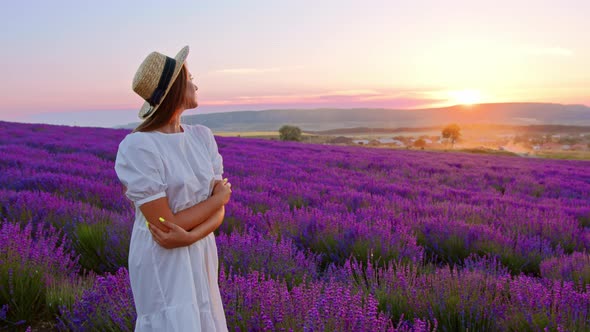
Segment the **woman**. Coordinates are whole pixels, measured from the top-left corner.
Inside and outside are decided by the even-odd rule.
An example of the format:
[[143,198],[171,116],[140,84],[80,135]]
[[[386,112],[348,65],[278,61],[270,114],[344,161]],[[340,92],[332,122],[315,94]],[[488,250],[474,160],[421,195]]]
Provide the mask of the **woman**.
[[140,111],[138,116],[145,121],[120,142],[115,164],[115,170],[119,179],[126,188],[125,195],[135,204],[135,219],[131,237],[128,263],[131,286],[137,313],[135,331],[227,331],[226,322],[218,285],[218,256],[213,231],[220,226],[225,212],[224,207],[231,197],[231,185],[226,179],[222,180],[223,166],[212,131],[205,126],[180,124],[180,117],[185,110],[197,107],[197,88],[185,62],[189,49],[187,45],[173,59],[154,51],[143,61],[136,73],[133,82],[133,90],[146,101]]

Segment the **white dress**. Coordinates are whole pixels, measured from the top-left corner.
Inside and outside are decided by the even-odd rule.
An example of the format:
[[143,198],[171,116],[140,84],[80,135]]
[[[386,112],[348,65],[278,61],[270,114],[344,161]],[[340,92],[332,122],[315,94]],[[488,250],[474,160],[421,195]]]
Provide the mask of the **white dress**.
[[217,249],[213,233],[189,246],[172,249],[165,249],[156,243],[146,225],[146,220],[139,208],[141,204],[166,196],[173,214],[186,209],[207,198],[211,194],[213,180],[222,178],[223,162],[211,130],[205,126],[181,124],[185,132],[169,134],[157,132],[136,132],[127,135],[120,143],[115,163],[115,170],[119,179],[127,188],[125,195],[135,203],[135,218],[131,237],[128,262],[131,286],[137,313],[135,331],[227,331],[226,322],[218,284],[218,262]]

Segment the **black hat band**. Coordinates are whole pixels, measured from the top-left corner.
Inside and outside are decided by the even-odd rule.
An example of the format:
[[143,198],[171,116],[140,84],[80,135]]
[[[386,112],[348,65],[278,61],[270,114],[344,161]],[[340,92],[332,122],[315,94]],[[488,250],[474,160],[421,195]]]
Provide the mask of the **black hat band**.
[[161,100],[163,95],[164,95],[172,77],[176,66],[176,60],[170,57],[166,57],[164,68],[157,87],[152,94],[150,98],[146,100],[151,106],[155,106],[159,104]]

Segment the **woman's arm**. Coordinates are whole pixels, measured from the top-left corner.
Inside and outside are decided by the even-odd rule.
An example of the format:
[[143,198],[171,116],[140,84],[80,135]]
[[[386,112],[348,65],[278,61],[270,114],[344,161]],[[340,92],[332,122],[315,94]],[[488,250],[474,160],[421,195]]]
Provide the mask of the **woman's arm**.
[[219,210],[214,213],[211,217],[204,222],[194,228],[189,232],[190,236],[190,243],[186,244],[188,245],[192,244],[207,236],[218,228],[222,223],[224,218],[225,212],[225,206],[222,206]]
[[160,224],[159,219],[163,218],[169,223],[174,224],[187,231],[189,231],[205,221],[224,205],[223,200],[221,196],[212,196],[207,199],[199,203],[177,213],[173,213],[170,208],[167,197],[162,197],[141,205],[140,209],[146,220],[154,227],[158,228],[162,231],[166,232],[169,228]]
[[212,196],[207,199],[187,209],[177,212],[174,216],[174,223],[189,232],[206,222],[217,214],[219,210],[223,208],[224,204],[220,196]]
[[157,227],[153,227],[151,223],[147,225],[155,241],[161,246],[167,249],[171,249],[190,245],[207,236],[221,225],[225,212],[225,208],[223,207],[217,211],[208,219],[195,228],[188,232],[177,225],[164,220],[162,223],[164,227],[168,228],[168,231],[162,231]]
[[213,191],[213,195],[205,200],[195,205],[176,213],[172,213],[166,196],[146,203],[139,207],[148,222],[162,231],[167,232],[169,227],[165,227],[158,222],[159,218],[163,218],[168,222],[176,225],[187,231],[191,230],[207,220],[217,211],[229,201],[231,194],[231,184],[225,180],[215,184]]

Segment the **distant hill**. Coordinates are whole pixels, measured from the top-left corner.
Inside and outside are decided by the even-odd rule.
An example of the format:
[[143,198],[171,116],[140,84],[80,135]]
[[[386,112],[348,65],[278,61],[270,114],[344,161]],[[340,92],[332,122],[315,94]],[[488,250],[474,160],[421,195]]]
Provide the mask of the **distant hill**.
[[[533,125],[590,125],[590,107],[582,105],[568,105],[544,103],[495,103],[467,106],[458,105],[450,107],[407,110],[389,109],[284,109],[257,111],[243,111],[203,114],[183,116],[183,122],[191,124],[203,124],[215,131],[274,131],[284,124],[289,124],[298,126],[304,130],[313,131],[321,131],[345,128],[363,127],[380,128],[421,127],[438,126],[452,122],[476,124]],[[132,123],[116,128],[134,128],[140,123]]]

